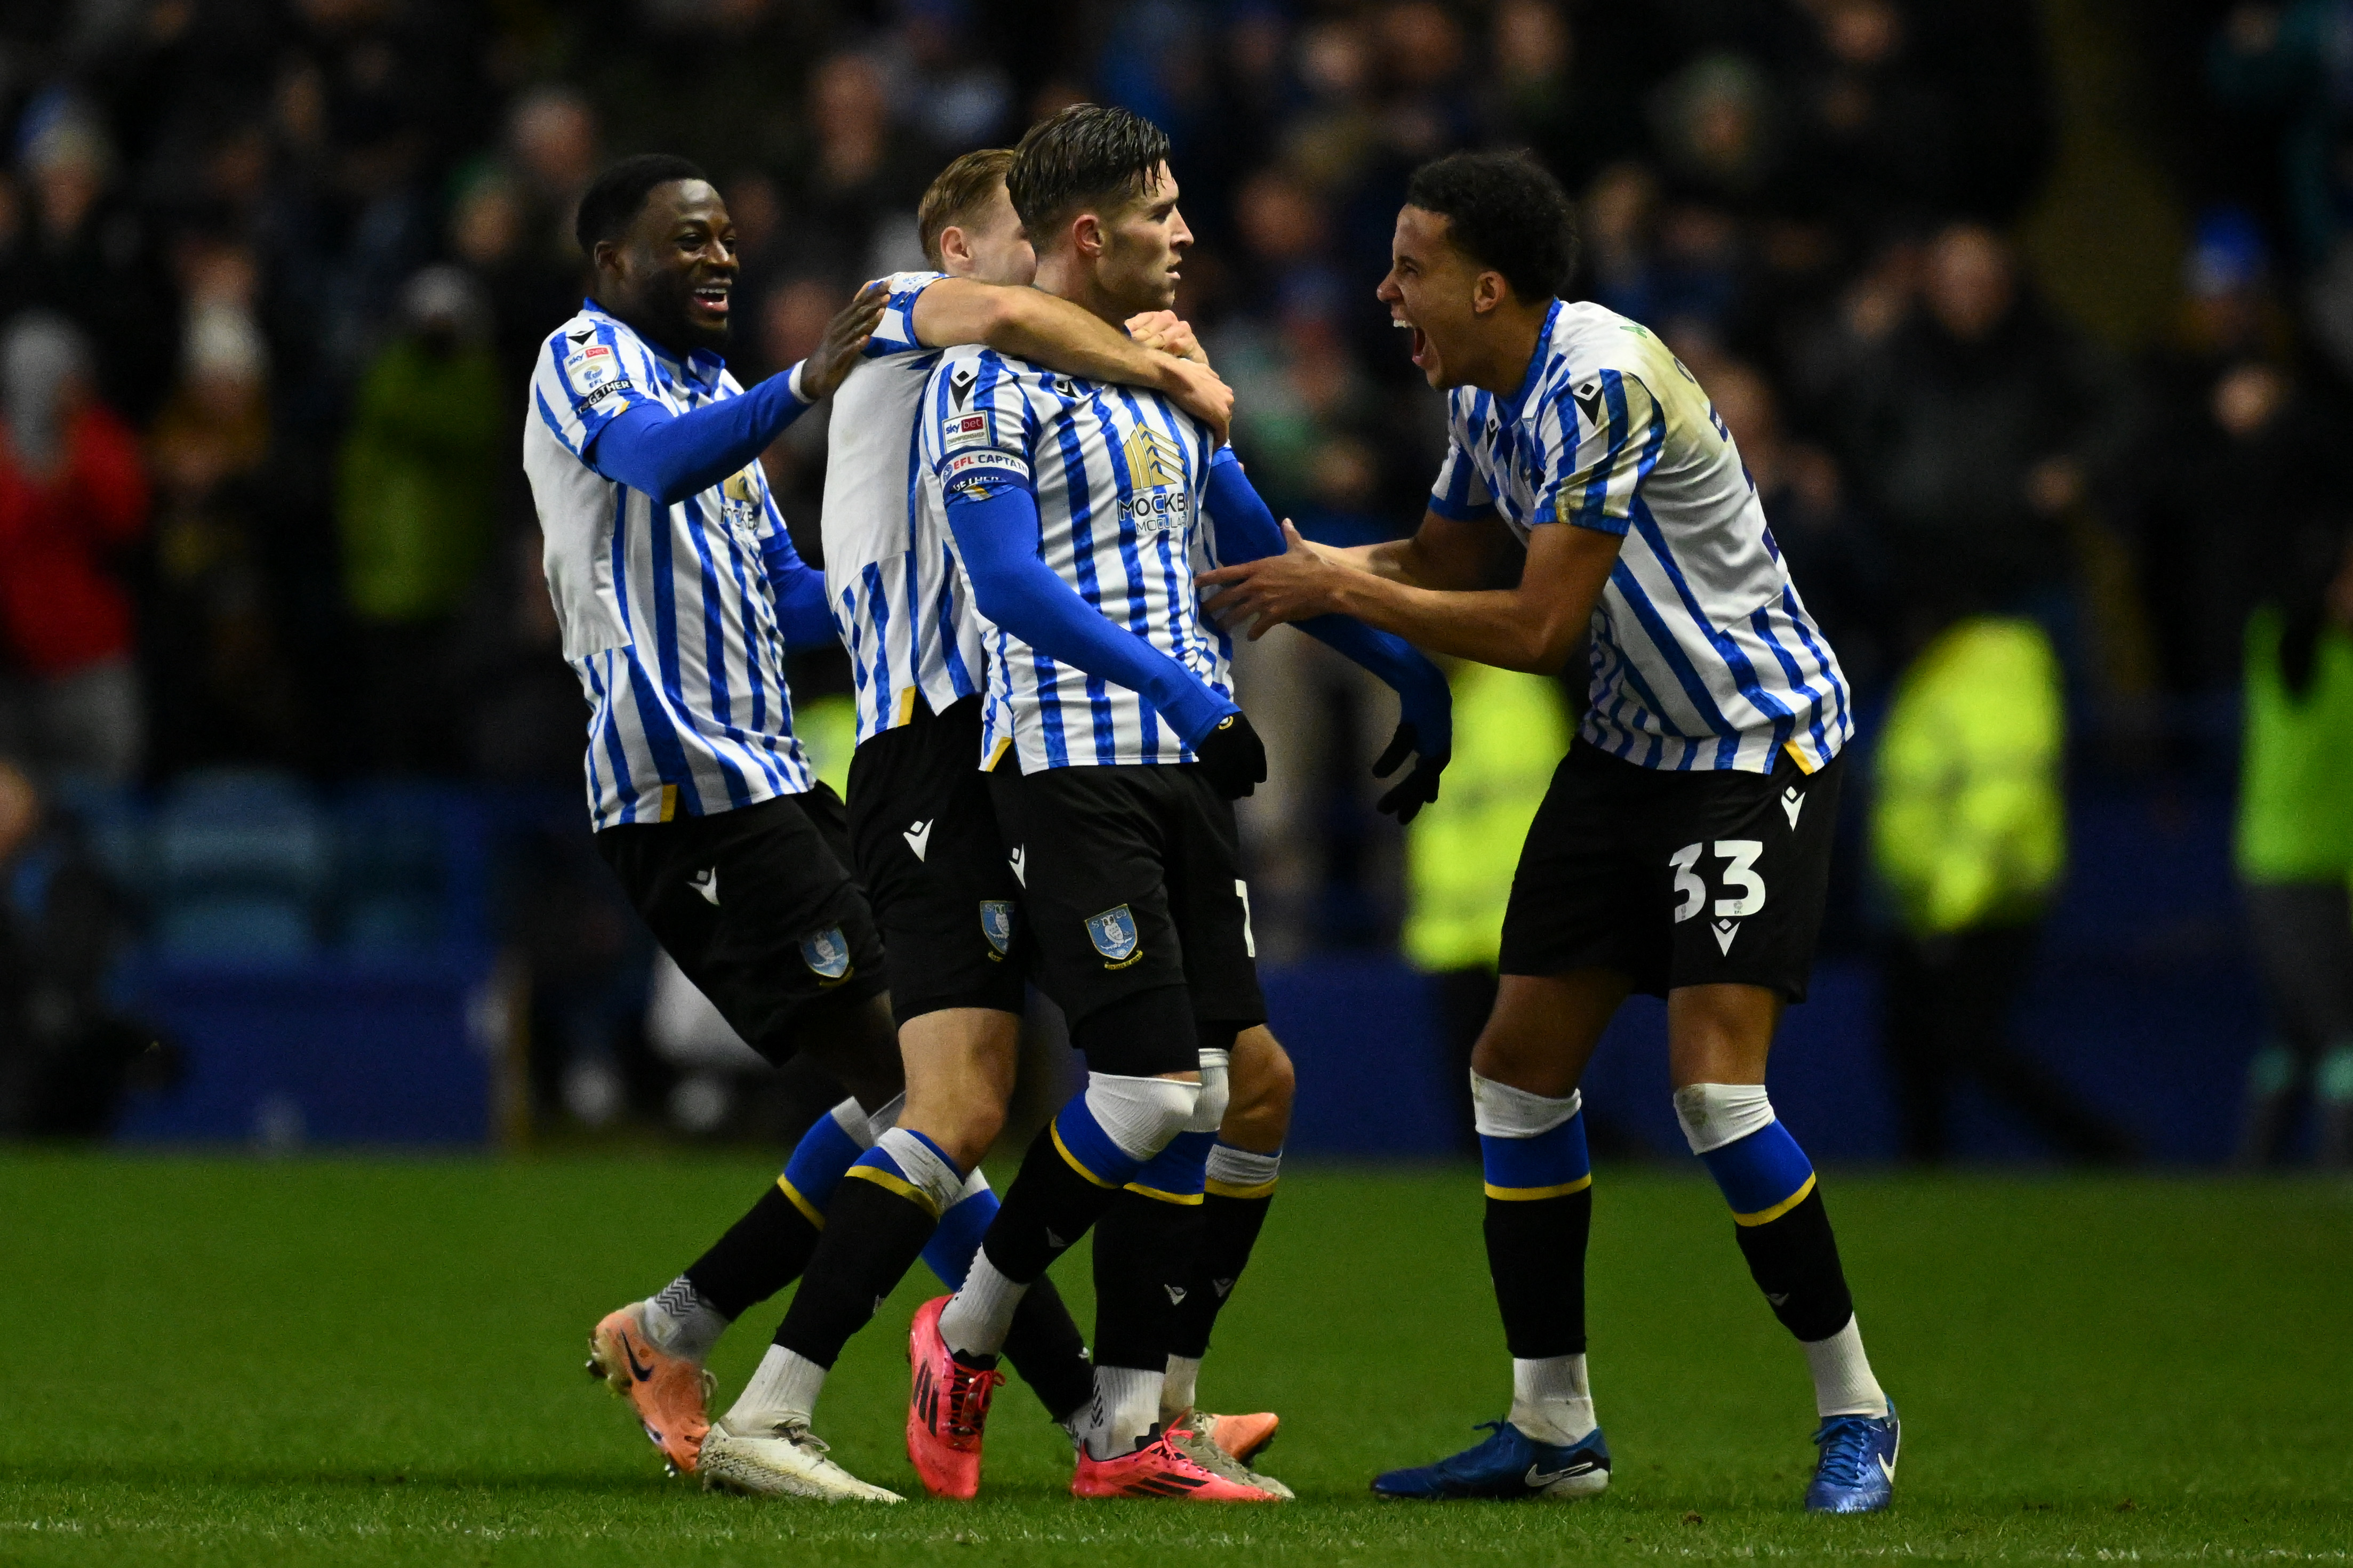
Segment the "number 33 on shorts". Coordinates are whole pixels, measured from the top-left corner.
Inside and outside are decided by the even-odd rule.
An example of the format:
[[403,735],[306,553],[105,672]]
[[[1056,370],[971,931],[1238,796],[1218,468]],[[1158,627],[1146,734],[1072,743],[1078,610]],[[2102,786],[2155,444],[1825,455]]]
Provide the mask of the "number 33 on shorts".
[[1767,898],[1767,885],[1754,868],[1764,849],[1763,841],[1752,839],[1725,839],[1687,845],[1669,857],[1668,863],[1673,873],[1673,891],[1681,900],[1672,917],[1677,924],[1702,913],[1709,905],[1707,882],[1696,871],[1704,851],[1711,848],[1718,862],[1718,882],[1726,895],[1713,900],[1714,933],[1720,949],[1728,953],[1738,931],[1738,921],[1764,910]]

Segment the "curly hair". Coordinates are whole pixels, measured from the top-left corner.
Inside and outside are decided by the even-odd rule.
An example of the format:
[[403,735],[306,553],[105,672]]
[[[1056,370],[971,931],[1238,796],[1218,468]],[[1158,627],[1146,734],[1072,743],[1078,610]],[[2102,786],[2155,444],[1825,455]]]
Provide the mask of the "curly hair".
[[1574,207],[1556,179],[1527,152],[1459,153],[1424,164],[1411,175],[1406,204],[1449,217],[1451,240],[1466,257],[1500,273],[1521,300],[1532,302],[1563,294],[1572,286],[1577,257]]

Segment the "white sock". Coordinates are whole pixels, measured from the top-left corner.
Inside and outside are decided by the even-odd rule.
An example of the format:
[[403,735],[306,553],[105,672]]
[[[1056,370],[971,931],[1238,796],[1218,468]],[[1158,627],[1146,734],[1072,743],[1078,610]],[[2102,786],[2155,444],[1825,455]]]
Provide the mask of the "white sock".
[[725,1418],[728,1429],[740,1435],[770,1426],[788,1415],[806,1421],[811,1415],[828,1370],[797,1353],[772,1344]]
[[1858,1414],[1884,1418],[1890,1411],[1888,1402],[1868,1363],[1855,1319],[1851,1316],[1847,1325],[1828,1339],[1801,1344],[1815,1385],[1819,1415],[1825,1418],[1837,1415]]
[[1001,1353],[1013,1317],[1029,1287],[1011,1280],[994,1266],[984,1247],[976,1254],[966,1279],[944,1310],[939,1321],[940,1333],[951,1351],[964,1357],[997,1355]]
[[1094,1369],[1095,1399],[1086,1413],[1082,1435],[1086,1454],[1100,1461],[1127,1455],[1140,1447],[1158,1417],[1164,1375],[1163,1372],[1108,1366]]
[[688,1279],[681,1275],[643,1305],[646,1333],[659,1350],[699,1363],[704,1362],[731,1321],[702,1298]]
[[1579,1353],[1536,1359],[1514,1358],[1514,1397],[1508,1419],[1510,1424],[1535,1441],[1559,1446],[1570,1445],[1592,1433],[1598,1425],[1588,1381],[1586,1355]]
[[1170,1354],[1167,1361],[1160,1403],[1161,1419],[1164,1426],[1173,1425],[1176,1419],[1190,1413],[1196,1404],[1198,1377],[1201,1364],[1200,1359]]

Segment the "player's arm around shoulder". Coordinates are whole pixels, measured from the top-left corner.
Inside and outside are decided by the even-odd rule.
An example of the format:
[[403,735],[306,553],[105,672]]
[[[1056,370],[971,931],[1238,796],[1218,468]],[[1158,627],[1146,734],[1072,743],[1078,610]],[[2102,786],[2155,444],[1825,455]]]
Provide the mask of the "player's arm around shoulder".
[[968,279],[941,278],[922,289],[913,304],[912,324],[922,342],[932,347],[981,344],[1011,357],[1087,380],[1134,386],[1161,393],[1211,426],[1217,440],[1224,439],[1230,422],[1233,398],[1230,389],[1205,363],[1144,345],[1078,305],[1029,287],[993,285]]

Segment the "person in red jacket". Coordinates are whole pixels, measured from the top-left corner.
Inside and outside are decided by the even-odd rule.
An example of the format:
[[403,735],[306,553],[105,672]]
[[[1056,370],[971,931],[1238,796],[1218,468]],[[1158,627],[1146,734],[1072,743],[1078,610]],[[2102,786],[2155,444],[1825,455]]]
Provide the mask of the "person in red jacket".
[[76,329],[56,316],[29,313],[14,321],[0,338],[0,756],[13,757],[37,777],[74,774],[119,784],[132,778],[139,765],[145,724],[133,655],[135,633],[130,595],[111,567],[114,558],[144,531],[150,496],[135,436],[94,394],[89,347]]

